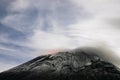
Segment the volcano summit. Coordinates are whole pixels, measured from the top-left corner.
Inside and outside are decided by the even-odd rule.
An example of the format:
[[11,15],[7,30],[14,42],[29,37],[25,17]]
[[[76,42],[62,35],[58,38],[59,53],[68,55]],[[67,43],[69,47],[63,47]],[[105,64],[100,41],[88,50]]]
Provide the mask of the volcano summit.
[[[117,67],[112,64],[113,63],[108,62],[100,57],[95,55],[91,55],[90,56],[91,52],[80,49],[81,50],[66,51],[55,53],[57,54],[52,54],[40,56],[34,59],[23,64],[6,71],[0,73],[0,80],[120,80],[120,73],[118,69],[117,71]],[[94,50],[93,52],[95,52]]]

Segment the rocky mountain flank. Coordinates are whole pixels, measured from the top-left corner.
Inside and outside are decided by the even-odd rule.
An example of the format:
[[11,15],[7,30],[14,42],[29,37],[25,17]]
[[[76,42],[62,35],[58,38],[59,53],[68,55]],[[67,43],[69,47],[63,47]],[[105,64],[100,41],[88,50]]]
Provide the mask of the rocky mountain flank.
[[82,50],[78,52],[73,51],[69,51],[59,52],[55,54],[47,55],[40,56],[34,59],[23,64],[6,71],[0,73],[0,80],[120,80],[120,71],[118,71],[116,67],[111,63],[105,61],[97,56],[90,56]]

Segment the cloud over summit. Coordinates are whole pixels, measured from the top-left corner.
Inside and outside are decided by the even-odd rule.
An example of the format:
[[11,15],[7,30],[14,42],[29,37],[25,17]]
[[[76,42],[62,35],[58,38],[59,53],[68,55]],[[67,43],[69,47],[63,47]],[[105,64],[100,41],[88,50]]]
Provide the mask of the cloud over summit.
[[[120,49],[119,42],[120,37],[118,36],[119,32],[119,22],[120,14],[119,16],[120,11],[119,7],[120,1],[118,0],[90,0],[92,1],[84,0],[14,0],[7,2],[9,0],[5,0],[7,1],[3,3],[3,0],[0,4],[9,4],[4,6],[5,10],[1,9],[0,7],[0,11],[4,13],[4,15],[0,14],[0,48],[4,52],[0,52],[1,55],[5,55],[6,49],[9,53],[9,51],[13,50],[13,52],[10,52],[8,57],[12,56],[13,54],[19,57],[19,58],[24,60],[20,63],[39,55],[35,52],[37,52],[41,50],[47,50],[57,48],[74,48],[85,45],[92,44],[99,42],[104,42],[108,44],[119,53]],[[5,57],[4,56],[4,61],[8,61],[9,60]],[[21,62],[17,61],[13,60],[18,64]],[[27,56],[25,57],[23,58],[23,56]]]

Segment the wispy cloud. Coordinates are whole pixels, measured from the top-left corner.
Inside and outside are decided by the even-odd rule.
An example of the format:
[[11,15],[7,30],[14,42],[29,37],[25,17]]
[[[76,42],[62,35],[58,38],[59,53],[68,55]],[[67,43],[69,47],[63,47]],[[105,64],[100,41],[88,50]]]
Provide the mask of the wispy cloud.
[[[5,56],[2,57],[7,60],[8,55],[9,57],[12,56],[13,58],[18,57],[22,58],[24,61],[24,55],[27,59],[26,60],[30,59],[28,58],[38,56],[37,52],[43,50],[43,51],[46,50],[57,48],[67,48],[72,44],[71,39],[69,36],[65,35],[66,33],[67,26],[74,23],[80,18],[82,19],[85,15],[84,9],[78,7],[70,1],[66,0],[54,0],[50,1],[46,0],[25,0],[27,1],[21,0],[15,0],[11,3],[9,3],[8,7],[4,10],[6,10],[6,16],[4,16],[0,21],[1,25],[1,35],[0,40],[1,50],[0,54]],[[42,53],[38,54],[41,55]]]
[[[9,13],[1,22],[5,25],[6,25],[19,31],[25,32],[29,32],[30,29],[30,31],[37,28],[38,29],[43,29],[44,31],[45,27],[52,28],[53,28],[52,25],[53,25],[53,21],[56,21],[56,23],[62,26],[64,25],[64,27],[67,25],[72,24],[70,23],[76,22],[77,19],[81,17],[82,18],[84,14],[83,9],[82,9],[79,11],[75,5],[69,1],[65,0],[56,0],[58,1],[52,0],[53,1],[39,0],[34,1],[32,0],[25,0],[27,1],[21,0],[17,0],[11,4],[8,9],[8,13]],[[81,16],[76,16],[78,15],[83,15]],[[15,19],[16,18],[18,19]]]
[[[87,16],[88,13],[81,7],[76,6],[75,4],[70,1],[64,0],[51,1],[47,1],[37,0],[35,1],[31,0],[25,0],[27,1],[21,0],[17,0],[10,4],[10,5],[7,9],[7,10],[9,14],[2,19],[1,22],[2,24],[7,26],[8,27],[12,28],[17,31],[19,31],[26,34],[26,39],[25,46],[33,45],[31,47],[31,48],[38,49],[52,49],[56,47],[59,48],[64,47],[68,47],[71,43],[70,37],[66,35],[66,29],[68,29],[68,25],[75,23],[79,19],[87,18],[84,16]],[[45,47],[45,45],[50,45],[54,47]],[[38,2],[36,4],[36,1]],[[63,43],[65,44],[60,44]],[[23,43],[24,45],[24,42]],[[21,43],[20,44],[21,46]]]

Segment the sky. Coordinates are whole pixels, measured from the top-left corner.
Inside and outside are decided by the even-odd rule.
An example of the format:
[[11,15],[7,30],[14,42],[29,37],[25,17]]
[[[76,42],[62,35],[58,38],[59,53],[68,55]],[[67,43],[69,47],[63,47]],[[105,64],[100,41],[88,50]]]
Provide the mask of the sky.
[[45,52],[50,50],[59,49],[59,50],[64,49],[73,49],[82,46],[90,45],[101,44],[101,43],[107,45],[111,49],[115,51],[115,56],[116,54],[119,58],[120,56],[120,35],[119,37],[120,31],[120,0],[0,0],[0,72],[16,66],[20,64],[30,60],[38,56],[46,54]]

